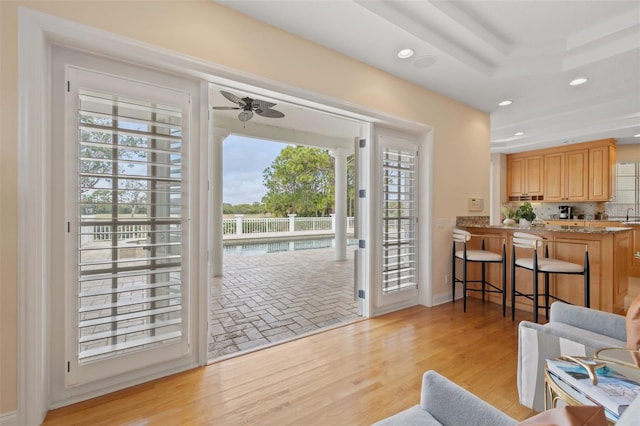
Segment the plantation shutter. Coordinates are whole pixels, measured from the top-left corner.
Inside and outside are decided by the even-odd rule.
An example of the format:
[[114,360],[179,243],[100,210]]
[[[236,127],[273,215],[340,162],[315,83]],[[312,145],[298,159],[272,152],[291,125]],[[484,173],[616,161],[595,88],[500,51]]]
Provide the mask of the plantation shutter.
[[640,189],[639,185],[640,169],[640,163],[628,162],[624,163],[617,163],[616,168],[615,203],[620,204],[627,204],[630,206],[621,206],[625,211],[627,207],[635,207],[636,203],[640,203],[639,195]]
[[406,149],[389,148],[383,148],[382,156],[383,202],[382,222],[383,226],[383,281],[382,290],[385,294],[407,289],[417,289],[417,203],[416,199],[417,187],[417,152]]
[[183,269],[183,191],[183,118],[180,106],[170,106],[110,93],[80,89],[78,93],[77,192],[78,229],[77,274],[77,358],[79,365],[179,341],[183,336],[183,290],[185,275]]

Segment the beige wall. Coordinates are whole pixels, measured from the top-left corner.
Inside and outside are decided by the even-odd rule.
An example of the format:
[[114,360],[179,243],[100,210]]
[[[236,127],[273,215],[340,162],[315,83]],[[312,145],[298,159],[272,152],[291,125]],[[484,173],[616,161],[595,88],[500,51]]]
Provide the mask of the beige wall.
[[616,162],[640,162],[640,142],[634,144],[618,145],[616,149]]
[[[416,86],[329,50],[253,20],[207,0],[181,1],[120,1],[116,2],[48,1],[29,1],[17,2],[2,0],[0,4],[2,62],[1,93],[2,110],[0,178],[1,281],[0,394],[0,414],[16,410],[17,219],[17,9],[20,5],[192,56],[213,63],[222,65],[415,121],[433,125],[435,138],[435,173],[434,218],[445,218],[447,226],[443,229],[434,229],[434,247],[449,247],[450,219],[466,213],[466,197],[479,196],[489,199],[489,118],[486,114]],[[434,294],[449,291],[443,281],[448,269],[448,250],[436,250],[433,263]]]

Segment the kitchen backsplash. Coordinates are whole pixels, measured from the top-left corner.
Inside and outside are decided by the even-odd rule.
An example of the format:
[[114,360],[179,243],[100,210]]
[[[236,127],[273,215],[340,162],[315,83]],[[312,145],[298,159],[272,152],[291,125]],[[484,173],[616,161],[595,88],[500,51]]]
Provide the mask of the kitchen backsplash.
[[[624,205],[626,204],[598,203],[583,203],[579,202],[567,203],[540,203],[532,202],[532,206],[537,217],[543,219],[557,219],[559,212],[559,206],[564,205],[568,205],[573,208],[572,215],[581,219],[594,220],[599,212],[603,215],[602,219],[609,218],[625,218],[628,212],[630,217],[640,216],[640,212],[636,211],[634,204]],[[516,207],[523,203],[513,202],[512,201],[511,205]]]

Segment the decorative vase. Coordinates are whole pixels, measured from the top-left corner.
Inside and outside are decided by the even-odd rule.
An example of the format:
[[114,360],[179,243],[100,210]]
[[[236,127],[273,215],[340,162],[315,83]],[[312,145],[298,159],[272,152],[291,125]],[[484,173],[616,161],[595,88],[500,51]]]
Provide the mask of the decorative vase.
[[511,218],[505,218],[503,221],[503,225],[507,226],[511,226],[515,225],[515,220]]
[[523,218],[519,219],[519,227],[522,228],[526,228],[531,226],[531,222]]

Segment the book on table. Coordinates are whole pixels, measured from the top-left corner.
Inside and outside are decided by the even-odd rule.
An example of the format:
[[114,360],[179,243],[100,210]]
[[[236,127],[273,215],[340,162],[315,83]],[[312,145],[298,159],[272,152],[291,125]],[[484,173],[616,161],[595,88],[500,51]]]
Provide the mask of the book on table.
[[[547,359],[547,370],[556,377],[570,386],[588,400],[602,406],[617,419],[631,403],[635,398],[640,396],[640,383],[621,374],[608,366],[601,367],[595,370],[598,384],[594,385],[585,368],[579,364],[568,361],[553,359]],[[585,398],[576,398],[584,400]]]

